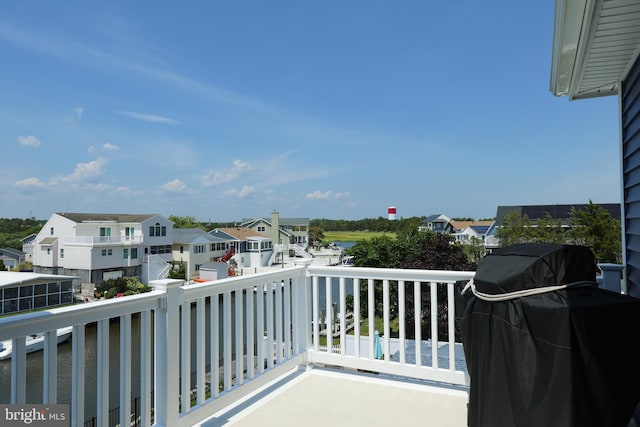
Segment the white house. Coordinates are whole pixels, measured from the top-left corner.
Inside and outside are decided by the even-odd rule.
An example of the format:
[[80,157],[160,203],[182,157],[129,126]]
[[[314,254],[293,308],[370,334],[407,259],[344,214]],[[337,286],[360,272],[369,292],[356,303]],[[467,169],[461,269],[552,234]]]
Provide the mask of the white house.
[[199,276],[200,269],[204,264],[222,259],[228,253],[231,246],[231,241],[213,235],[199,228],[173,229],[174,237],[172,256],[174,263],[184,263],[188,279]]
[[235,228],[217,228],[211,231],[210,234],[233,242],[235,253],[232,258],[238,267],[259,267],[268,266],[274,252],[272,239],[250,228],[237,227]]
[[22,242],[22,252],[24,252],[25,256],[25,261],[28,262],[32,262],[33,257],[32,259],[33,250],[35,239],[37,236],[37,234],[33,233],[19,240]]
[[172,255],[173,233],[173,222],[157,214],[143,214],[137,215],[123,214],[67,213],[54,213],[45,224],[34,241],[33,260],[34,273],[59,274],[81,277],[81,283],[90,283],[97,285],[108,279],[126,276],[137,276],[145,283],[149,278],[154,279],[166,277]]
[[309,230],[310,222],[309,218],[281,218],[278,211],[273,210],[270,218],[258,218],[250,219],[246,218],[242,220],[241,227],[249,228],[257,232],[270,237],[274,245],[282,244],[286,245],[291,244],[296,245],[304,249],[308,248],[309,240]]
[[424,231],[428,230],[437,233],[451,233],[454,231],[451,222],[452,222],[451,218],[441,214],[435,214],[427,217],[419,227],[419,231]]

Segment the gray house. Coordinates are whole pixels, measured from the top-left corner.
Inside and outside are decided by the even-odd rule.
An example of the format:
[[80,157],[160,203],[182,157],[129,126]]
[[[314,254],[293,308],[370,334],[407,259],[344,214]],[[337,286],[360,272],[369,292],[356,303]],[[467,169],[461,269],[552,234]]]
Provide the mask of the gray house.
[[615,96],[619,97],[621,172],[622,176],[621,189],[622,204],[621,209],[623,236],[623,259],[628,294],[640,297],[640,59],[640,1],[607,1],[557,0],[556,5],[552,63],[551,68],[550,91],[557,96],[567,96],[571,101],[604,96]]

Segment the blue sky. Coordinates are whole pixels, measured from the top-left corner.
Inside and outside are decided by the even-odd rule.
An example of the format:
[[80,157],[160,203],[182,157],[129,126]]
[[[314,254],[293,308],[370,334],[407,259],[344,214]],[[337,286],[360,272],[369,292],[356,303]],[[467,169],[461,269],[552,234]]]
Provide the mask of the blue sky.
[[471,1],[441,2],[417,1],[108,1],[26,1],[4,3],[0,17],[0,217],[48,217],[55,212],[147,213],[193,216],[200,221],[229,221],[269,215],[274,208],[284,217],[355,219],[385,216],[388,205],[397,207],[398,218],[442,213],[451,217],[493,218],[498,205],[620,202],[618,100],[614,97],[580,101],[554,97],[549,91],[554,2]]

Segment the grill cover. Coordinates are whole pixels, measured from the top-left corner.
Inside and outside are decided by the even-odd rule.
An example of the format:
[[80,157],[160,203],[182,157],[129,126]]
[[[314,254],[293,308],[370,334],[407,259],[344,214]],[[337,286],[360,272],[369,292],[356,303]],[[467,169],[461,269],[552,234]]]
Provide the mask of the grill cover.
[[[484,293],[497,294],[556,285],[577,284],[566,289],[499,302],[489,302],[479,299],[469,291],[462,295],[458,294],[458,312],[467,365],[471,381],[468,414],[469,427],[484,427],[595,426],[600,427],[627,426],[640,397],[640,332],[640,299],[596,288],[596,266],[591,250],[581,246],[530,243],[501,248],[479,262],[474,280],[477,290]],[[466,283],[458,283],[459,291]]]

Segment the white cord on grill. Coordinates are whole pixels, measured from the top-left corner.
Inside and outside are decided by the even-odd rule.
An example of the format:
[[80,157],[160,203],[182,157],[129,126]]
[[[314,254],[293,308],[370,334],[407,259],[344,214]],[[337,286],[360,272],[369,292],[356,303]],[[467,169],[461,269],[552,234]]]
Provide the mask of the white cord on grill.
[[593,285],[593,282],[579,282],[568,284],[526,289],[517,291],[509,292],[497,295],[484,293],[477,290],[473,278],[465,286],[461,292],[463,296],[468,289],[471,289],[473,294],[478,298],[489,302],[506,301],[539,294],[565,289],[571,287],[588,284]]

